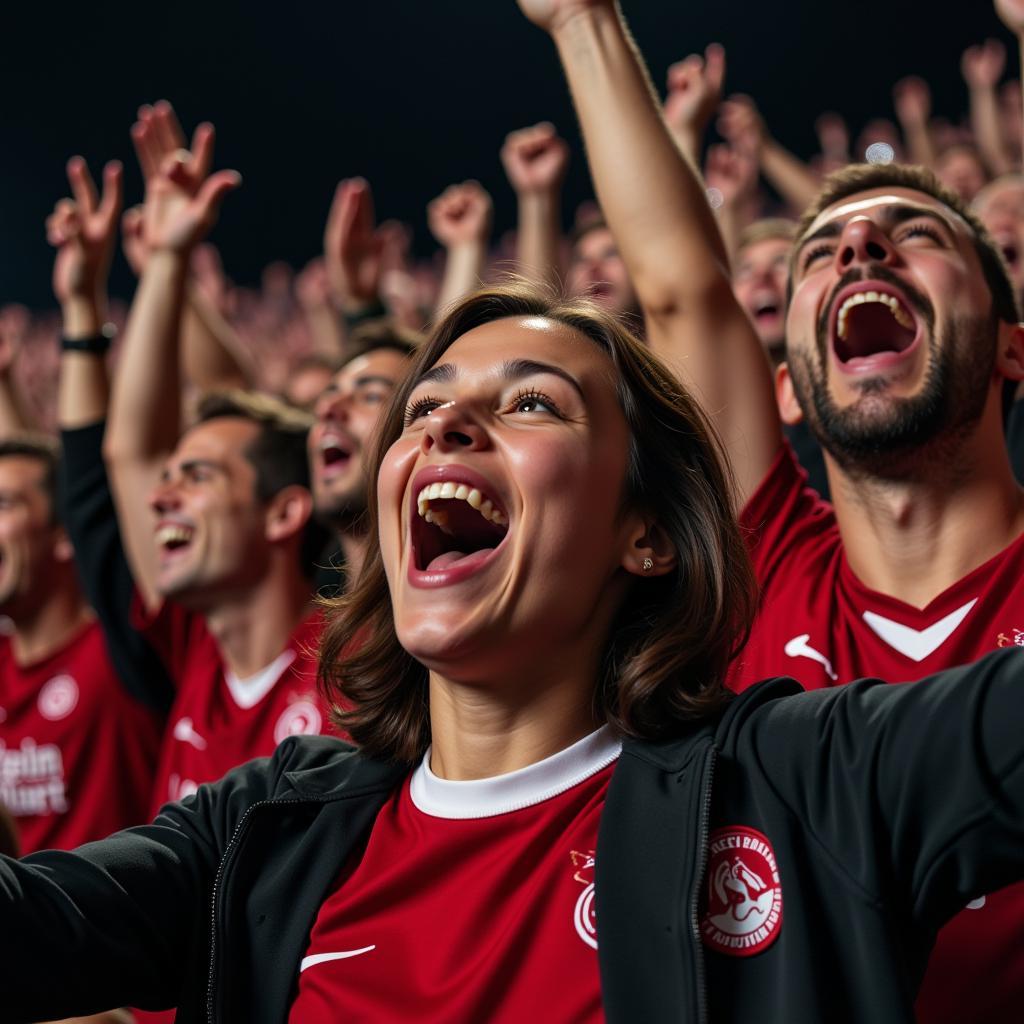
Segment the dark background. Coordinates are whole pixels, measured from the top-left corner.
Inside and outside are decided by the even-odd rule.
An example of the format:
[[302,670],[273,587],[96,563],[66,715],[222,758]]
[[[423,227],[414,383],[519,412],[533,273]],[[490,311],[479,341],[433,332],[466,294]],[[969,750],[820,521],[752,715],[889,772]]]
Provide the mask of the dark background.
[[[476,176],[494,196],[496,232],[513,226],[515,207],[497,155],[506,132],[545,119],[553,120],[574,144],[565,210],[591,194],[565,85],[550,40],[521,16],[513,0],[378,0],[374,3],[174,3],[155,4],[7,5],[0,21],[0,238],[0,303],[16,300],[38,308],[54,305],[48,286],[51,258],[41,226],[54,201],[67,192],[63,163],[76,151],[85,155],[96,174],[104,161],[117,156],[127,165],[127,202],[141,200],[141,183],[127,133],[138,104],[166,96],[174,103],[188,132],[201,119],[213,120],[219,131],[217,165],[240,169],[245,186],[229,197],[214,236],[232,278],[250,284],[273,258],[300,265],[316,253],[329,200],[338,178],[362,173],[374,186],[378,215],[411,222],[419,254],[433,250],[423,211],[427,201],[452,182]],[[754,95],[777,137],[804,157],[814,151],[813,119],[828,108],[845,114],[855,135],[871,116],[892,116],[891,87],[900,76],[916,72],[932,83],[936,114],[959,119],[968,104],[958,65],[963,48],[992,34],[1008,44],[1010,74],[1017,75],[1017,48],[996,18],[988,0],[961,0],[943,5],[912,0],[860,0],[840,5],[823,0],[676,2],[625,0],[626,14],[659,86],[670,63],[716,39],[726,45],[729,59],[728,89]],[[131,278],[119,255],[111,290],[129,295]]]

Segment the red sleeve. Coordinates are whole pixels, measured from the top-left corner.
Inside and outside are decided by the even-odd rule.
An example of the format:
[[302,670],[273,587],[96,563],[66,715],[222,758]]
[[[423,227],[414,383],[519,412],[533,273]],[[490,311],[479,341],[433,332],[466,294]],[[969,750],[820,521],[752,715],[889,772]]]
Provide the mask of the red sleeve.
[[832,506],[807,484],[807,474],[800,466],[789,443],[785,442],[767,474],[740,514],[740,522],[758,581],[763,588],[767,586],[778,569],[789,561],[797,549],[803,547],[810,538],[820,539],[835,530],[835,518]]
[[189,657],[194,654],[199,646],[214,643],[201,616],[187,611],[172,601],[164,601],[157,610],[148,610],[137,589],[132,597],[131,618],[133,627],[143,634],[163,662],[176,685],[180,685]]

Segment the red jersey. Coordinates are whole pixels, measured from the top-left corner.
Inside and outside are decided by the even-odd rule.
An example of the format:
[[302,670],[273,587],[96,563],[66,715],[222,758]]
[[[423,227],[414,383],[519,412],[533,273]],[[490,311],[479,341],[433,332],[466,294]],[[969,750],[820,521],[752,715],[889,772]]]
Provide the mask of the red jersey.
[[131,696],[118,681],[98,623],[87,623],[62,649],[31,665],[17,665],[9,637],[0,638],[0,800],[12,813],[18,826],[22,855],[46,848],[69,849],[146,820],[163,723],[161,716]]
[[619,746],[605,727],[550,758],[513,773],[480,781],[448,782],[429,772],[429,755],[379,812],[366,846],[342,872],[319,910],[299,972],[299,985],[288,1024],[332,1024],[338,1020],[511,1024],[538,1019],[590,1023],[603,1021],[594,908],[594,857],[600,815]]
[[[842,684],[863,677],[878,677],[891,682],[909,682],[951,667],[975,661],[993,649],[1012,644],[1024,646],[1024,535],[920,609],[866,587],[853,573],[847,562],[832,507],[810,489],[787,444],[744,509],[741,518],[763,599],[750,641],[734,665],[730,683],[736,691],[770,675],[791,675],[808,689]],[[918,1019],[929,1024],[982,1024],[1019,1018],[1024,1000],[1024,883],[991,894],[981,895],[941,930],[917,1004]]]
[[160,611],[140,624],[167,666],[178,687],[161,750],[154,793],[154,812],[166,802],[179,800],[195,792],[201,784],[219,779],[230,769],[250,759],[271,754],[278,743],[291,734],[318,734],[327,726],[326,711],[316,692],[317,650],[323,619],[318,613],[310,616],[295,628],[284,651],[271,664],[249,679],[242,680],[225,671],[218,649],[201,616],[191,614],[167,602]]

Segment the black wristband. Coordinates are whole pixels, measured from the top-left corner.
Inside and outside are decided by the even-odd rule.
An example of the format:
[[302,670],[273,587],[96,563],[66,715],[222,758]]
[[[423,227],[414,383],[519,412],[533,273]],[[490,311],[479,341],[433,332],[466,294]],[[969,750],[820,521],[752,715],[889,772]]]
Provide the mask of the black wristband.
[[61,350],[67,352],[82,352],[100,355],[106,354],[111,345],[114,332],[113,324],[105,324],[100,333],[89,337],[77,339],[69,339],[64,336],[61,340]]

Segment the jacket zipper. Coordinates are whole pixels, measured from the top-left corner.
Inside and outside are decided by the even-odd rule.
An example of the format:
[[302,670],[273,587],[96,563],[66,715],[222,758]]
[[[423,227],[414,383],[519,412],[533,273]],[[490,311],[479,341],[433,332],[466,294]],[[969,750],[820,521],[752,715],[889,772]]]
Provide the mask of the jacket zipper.
[[264,800],[256,802],[246,809],[239,821],[223,854],[214,882],[211,895],[211,926],[210,959],[208,975],[207,1014],[208,1024],[215,1024],[215,978],[218,923],[217,904],[219,894],[231,854],[240,841],[243,833],[253,812],[261,806],[306,803],[317,801],[294,799]]
[[697,979],[698,1024],[705,1024],[708,1018],[704,954],[699,925],[699,901],[708,859],[708,836],[713,779],[716,760],[716,749],[712,746],[705,757],[703,787],[698,834],[698,851],[696,883],[691,896],[690,915],[690,922],[694,943],[694,955]]

